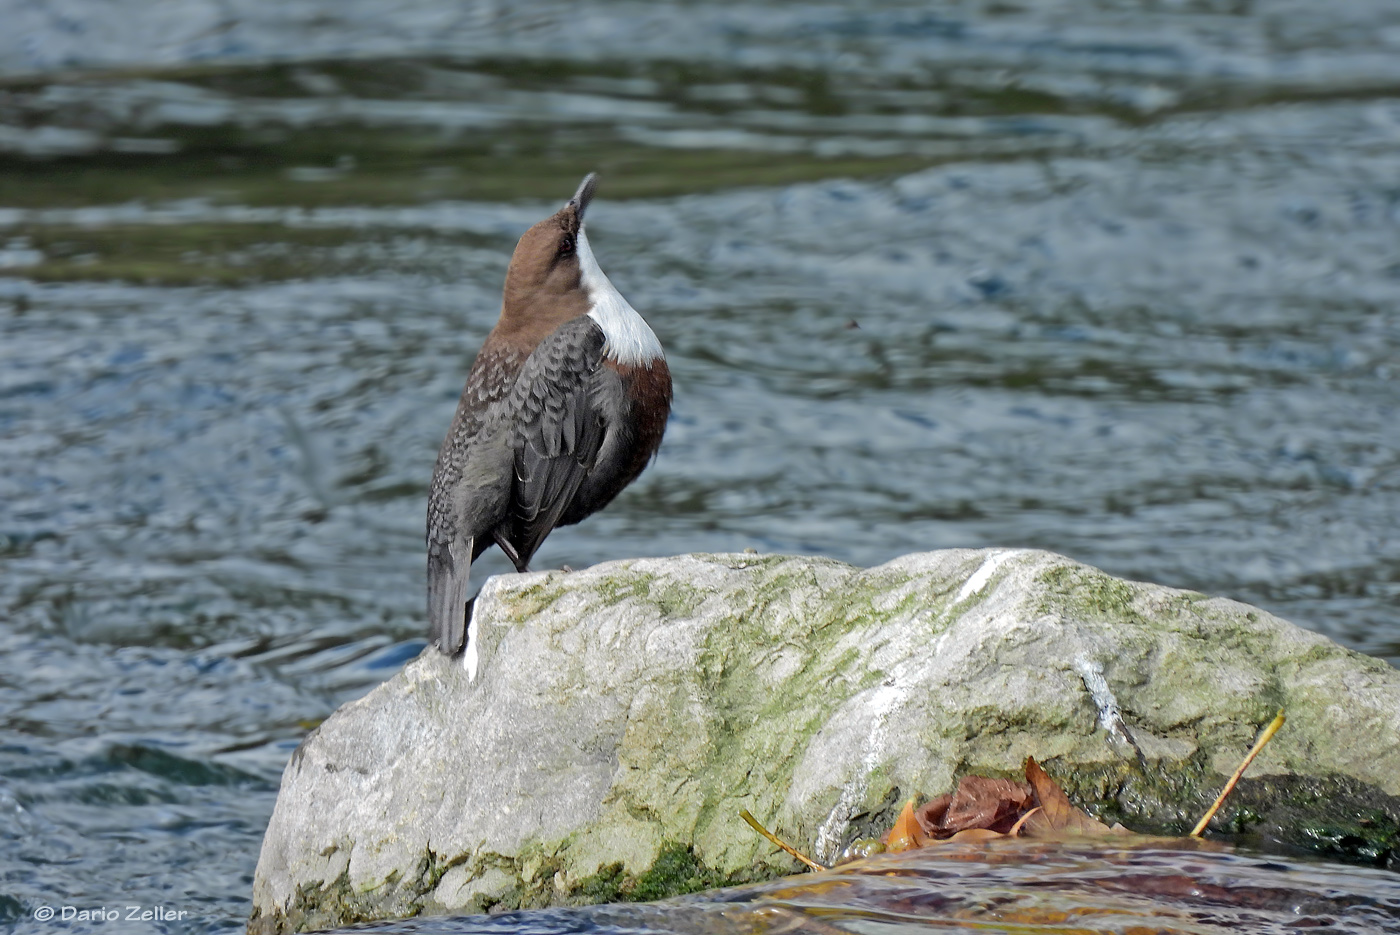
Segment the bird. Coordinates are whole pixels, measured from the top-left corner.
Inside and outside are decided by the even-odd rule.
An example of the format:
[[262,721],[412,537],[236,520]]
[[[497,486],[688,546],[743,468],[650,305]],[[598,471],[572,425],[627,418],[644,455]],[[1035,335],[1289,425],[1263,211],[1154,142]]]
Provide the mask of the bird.
[[577,523],[608,504],[643,471],[659,449],[671,407],[673,384],[662,346],[651,328],[601,271],[585,232],[584,216],[597,188],[597,173],[589,173],[563,208],[530,227],[519,239],[507,268],[500,317],[476,356],[433,471],[427,514],[427,601],[432,641],[443,654],[455,655],[467,646],[469,566],[494,543],[520,572],[528,571],[530,560],[553,528]]

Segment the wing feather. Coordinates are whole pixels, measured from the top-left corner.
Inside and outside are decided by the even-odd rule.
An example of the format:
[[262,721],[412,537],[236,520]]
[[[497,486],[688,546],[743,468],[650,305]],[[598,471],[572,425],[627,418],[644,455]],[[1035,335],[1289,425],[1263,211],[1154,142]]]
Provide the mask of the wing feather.
[[516,548],[522,569],[555,526],[596,462],[600,450],[618,422],[614,394],[602,388],[620,381],[603,363],[604,333],[586,315],[562,325],[531,354],[516,386],[519,402],[514,449],[515,482],[506,536]]
[[[526,358],[508,349],[484,350],[474,362],[452,422],[438,455],[431,483],[426,523],[428,612],[431,638],[445,654],[462,650],[466,634],[466,592],[470,578],[470,564],[481,550],[491,543],[490,524],[462,511],[462,486],[481,486],[480,478],[490,471],[472,470],[472,462],[483,460],[477,438],[494,409],[507,397]],[[486,530],[473,528],[485,524]]]

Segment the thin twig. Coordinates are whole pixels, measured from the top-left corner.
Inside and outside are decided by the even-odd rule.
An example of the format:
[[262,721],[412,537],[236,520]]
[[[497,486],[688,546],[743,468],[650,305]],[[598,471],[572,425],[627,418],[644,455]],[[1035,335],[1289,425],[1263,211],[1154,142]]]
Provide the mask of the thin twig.
[[812,871],[823,871],[829,869],[807,857],[791,845],[781,839],[761,825],[747,809],[741,809],[740,816],[756,831],[778,847],[808,866]]
[[1194,828],[1190,836],[1200,837],[1209,822],[1219,810],[1228,794],[1232,791],[1251,762],[1283,725],[1285,721],[1284,709],[1280,709],[1277,715],[1264,730],[1252,748],[1226,784],[1224,788],[1211,807]]
[[1007,833],[1007,837],[1017,837],[1020,833],[1026,823],[1035,815],[1043,811],[1043,807],[1038,805],[1033,808],[1021,816]]

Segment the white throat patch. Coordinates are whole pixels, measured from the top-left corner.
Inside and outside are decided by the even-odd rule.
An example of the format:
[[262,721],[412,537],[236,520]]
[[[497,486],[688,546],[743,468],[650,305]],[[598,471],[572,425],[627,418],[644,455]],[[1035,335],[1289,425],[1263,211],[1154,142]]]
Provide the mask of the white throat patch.
[[602,330],[605,336],[604,354],[620,364],[630,366],[649,366],[652,361],[663,356],[663,351],[658,339],[642,317],[613,286],[599,266],[581,225],[576,240],[582,282],[591,303],[589,315]]

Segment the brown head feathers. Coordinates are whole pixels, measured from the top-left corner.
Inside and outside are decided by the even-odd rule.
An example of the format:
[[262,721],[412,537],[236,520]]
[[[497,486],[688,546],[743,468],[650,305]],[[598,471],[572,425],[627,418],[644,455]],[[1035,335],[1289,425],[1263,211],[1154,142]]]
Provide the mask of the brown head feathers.
[[588,299],[582,287],[577,243],[585,211],[596,189],[597,177],[591,172],[582,182],[572,199],[553,215],[533,225],[518,241],[508,268],[503,294],[502,314],[498,330],[504,338],[535,342],[564,322],[589,312]]

